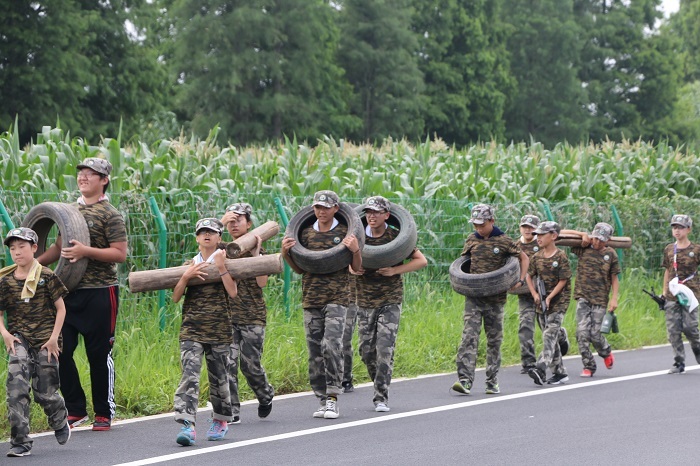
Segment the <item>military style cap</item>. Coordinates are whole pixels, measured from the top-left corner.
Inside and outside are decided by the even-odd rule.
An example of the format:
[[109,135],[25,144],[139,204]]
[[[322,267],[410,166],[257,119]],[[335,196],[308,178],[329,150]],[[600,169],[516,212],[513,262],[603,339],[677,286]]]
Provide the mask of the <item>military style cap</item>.
[[596,238],[600,240],[605,242],[609,241],[609,240],[613,233],[613,227],[607,223],[601,222],[596,224],[592,232],[589,236],[592,238]]
[[485,204],[478,204],[472,208],[471,215],[469,222],[475,224],[483,224],[487,220],[494,219],[494,208],[489,205]]
[[687,215],[678,214],[673,216],[671,220],[671,225],[679,225],[686,228],[691,228],[692,226],[692,219]]
[[537,228],[540,223],[540,218],[534,215],[526,215],[521,218],[519,226],[529,226],[535,228]]
[[228,212],[233,212],[237,214],[247,215],[249,216],[252,212],[252,206],[247,203],[236,203],[227,207],[226,210]]
[[338,196],[335,192],[328,190],[324,190],[315,192],[312,206],[320,206],[324,207],[329,208],[333,207],[339,204],[339,200]]
[[7,247],[10,241],[14,238],[16,238],[28,241],[34,244],[38,244],[38,236],[35,231],[29,228],[22,227],[16,228],[10,230],[6,236],[4,243]]
[[536,230],[533,233],[537,235],[541,234],[545,234],[553,232],[559,233],[561,230],[560,226],[557,222],[551,221],[545,221],[540,223]]
[[104,159],[98,158],[86,158],[82,162],[75,167],[79,170],[84,168],[88,168],[93,170],[96,172],[106,176],[109,176],[112,170],[112,166],[111,163]]
[[218,219],[214,218],[203,218],[197,222],[195,231],[197,235],[201,230],[207,229],[215,232],[221,234],[223,230],[224,226]]
[[372,196],[367,199],[362,207],[363,211],[369,210],[380,211],[390,211],[391,203],[385,198],[381,196]]

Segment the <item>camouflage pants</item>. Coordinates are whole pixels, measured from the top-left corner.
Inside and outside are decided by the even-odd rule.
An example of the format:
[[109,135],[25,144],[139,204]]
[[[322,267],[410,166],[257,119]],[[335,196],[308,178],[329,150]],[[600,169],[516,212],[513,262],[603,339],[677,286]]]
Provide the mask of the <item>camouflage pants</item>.
[[534,299],[529,295],[520,295],[518,300],[519,304],[519,328],[518,333],[521,356],[521,363],[523,368],[533,367],[536,362],[536,353],[534,340],[535,330],[535,308]]
[[501,353],[500,349],[503,338],[504,305],[495,303],[478,298],[465,297],[464,326],[461,342],[456,356],[457,373],[459,380],[466,380],[469,384],[473,383],[476,366],[478,347],[482,321],[487,340],[486,365],[486,383],[494,385],[498,383],[498,373],[501,363]]
[[261,361],[265,336],[265,325],[234,325],[233,330],[234,341],[230,348],[229,371],[229,386],[232,408],[232,413],[235,417],[240,414],[240,401],[238,393],[238,373],[240,360],[240,369],[260,404],[270,404],[274,395],[274,389],[269,383]]
[[357,319],[358,307],[355,303],[348,305],[347,311],[343,336],[343,374],[342,381],[352,383],[353,377],[352,371],[353,369],[353,357],[354,353],[352,345],[352,340]]
[[48,423],[51,429],[56,430],[63,428],[67,421],[67,412],[64,401],[58,391],[60,387],[58,368],[58,362],[54,357],[49,363],[47,349],[40,351],[29,346],[19,335],[14,335],[22,341],[14,344],[16,354],[9,354],[6,389],[8,414],[12,446],[23,446],[31,450],[34,441],[29,437],[30,397],[30,390],[34,395],[34,399],[43,409],[47,417]]
[[181,422],[186,420],[195,424],[200,390],[200,378],[203,355],[206,359],[209,385],[209,399],[213,408],[213,419],[228,421],[232,420],[232,412],[228,378],[228,363],[230,355],[230,344],[205,344],[189,340],[180,341],[182,376],[174,397],[175,420]]
[[537,313],[538,324],[543,330],[542,334],[543,340],[543,348],[535,365],[545,373],[548,366],[551,370],[552,374],[566,374],[566,370],[563,363],[559,343],[561,324],[565,314],[559,312],[555,312],[546,316],[546,326],[543,314]]
[[358,315],[359,351],[362,360],[366,366],[369,374],[374,383],[374,403],[388,403],[388,392],[393,370],[395,344],[400,321],[401,309],[401,304],[391,304],[377,308],[359,308]]
[[698,328],[698,310],[697,308],[690,312],[675,301],[667,300],[665,306],[665,312],[667,333],[669,342],[673,350],[675,362],[679,364],[685,364],[685,353],[682,337],[683,333],[688,340],[692,350],[698,363],[700,363],[700,332]]
[[346,307],[338,304],[329,304],[321,308],[304,308],[304,320],[307,345],[309,354],[308,359],[309,378],[311,387],[317,397],[324,403],[328,395],[338,396],[342,391],[343,359],[342,340],[346,316]]
[[606,306],[598,306],[592,305],[584,299],[579,299],[577,304],[576,313],[576,320],[577,324],[576,337],[584,368],[589,370],[594,373],[597,368],[594,357],[590,349],[591,343],[600,357],[605,358],[611,353],[611,348],[605,337],[601,332],[602,321],[607,311]]

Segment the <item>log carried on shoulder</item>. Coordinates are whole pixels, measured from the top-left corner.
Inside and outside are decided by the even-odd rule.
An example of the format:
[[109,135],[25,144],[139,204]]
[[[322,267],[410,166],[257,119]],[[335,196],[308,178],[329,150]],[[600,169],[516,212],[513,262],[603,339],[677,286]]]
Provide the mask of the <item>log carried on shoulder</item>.
[[[558,246],[581,247],[581,236],[572,234],[561,234],[554,243]],[[630,237],[618,237],[612,236],[606,245],[615,249],[621,248],[624,249],[631,248],[632,240]]]
[[[181,266],[161,269],[131,272],[128,277],[129,291],[134,293],[174,288],[189,266]],[[225,264],[228,271],[237,280],[264,275],[277,274],[282,273],[282,259],[280,253],[247,258],[233,259],[226,259]],[[204,281],[195,277],[188,282],[187,286],[193,286],[222,281],[216,264],[210,264],[203,270],[208,274]]]
[[256,247],[257,241],[255,237],[256,235],[261,237],[262,241],[264,241],[278,234],[280,230],[278,223],[274,221],[268,221],[262,225],[244,234],[234,241],[227,244],[226,249],[227,256],[231,258],[237,258],[247,252],[252,250]]

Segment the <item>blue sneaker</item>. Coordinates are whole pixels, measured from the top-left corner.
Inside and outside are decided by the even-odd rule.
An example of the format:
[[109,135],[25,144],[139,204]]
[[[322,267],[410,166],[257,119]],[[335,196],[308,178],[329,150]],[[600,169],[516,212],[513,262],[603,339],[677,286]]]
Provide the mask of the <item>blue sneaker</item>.
[[183,446],[190,446],[195,444],[196,433],[193,425],[190,421],[184,420],[184,425],[181,430],[177,437],[176,442]]
[[228,430],[226,421],[212,419],[210,427],[207,433],[207,440],[212,441],[222,440],[225,436]]

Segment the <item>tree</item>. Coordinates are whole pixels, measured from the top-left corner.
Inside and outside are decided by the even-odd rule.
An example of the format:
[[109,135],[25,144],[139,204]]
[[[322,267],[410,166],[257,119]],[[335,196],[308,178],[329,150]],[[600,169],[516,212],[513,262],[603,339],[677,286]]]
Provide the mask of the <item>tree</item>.
[[353,89],[352,113],[363,121],[361,130],[349,133],[353,139],[367,141],[377,141],[389,136],[419,138],[423,135],[422,113],[424,106],[422,74],[417,65],[417,39],[410,27],[411,13],[409,0],[344,0],[341,5],[341,38],[338,59]]
[[684,78],[686,82],[691,82],[700,80],[700,0],[681,0],[679,11],[674,14],[670,21],[672,33],[681,39],[681,48],[682,58],[684,65]]
[[588,116],[584,106],[586,102],[586,93],[578,77],[583,32],[575,20],[573,12],[573,0],[525,0],[511,2],[508,8],[509,14],[506,18],[511,27],[508,43],[510,57],[511,72],[517,82],[517,89],[513,93],[505,114],[507,138],[518,141],[528,141],[532,138],[550,147],[560,142],[567,141],[575,144],[587,137]]
[[179,110],[190,120],[195,133],[204,134],[217,123],[221,126],[221,138],[238,144],[282,138],[284,134],[302,139],[312,139],[334,132],[342,136],[345,129],[357,126],[358,122],[350,116],[345,99],[350,90],[333,58],[338,40],[338,31],[333,22],[334,9],[322,0],[282,0],[263,2],[253,0],[221,1],[180,0],[175,3],[176,33],[173,62],[181,83],[178,100]]
[[504,134],[504,113],[507,97],[513,90],[513,81],[509,73],[509,65],[506,47],[506,31],[500,17],[500,0],[416,0],[414,4],[416,9],[413,19],[413,27],[419,39],[419,65],[424,74],[428,101],[425,113],[426,131],[430,134],[436,134],[448,142],[463,145],[480,139],[501,138]]

